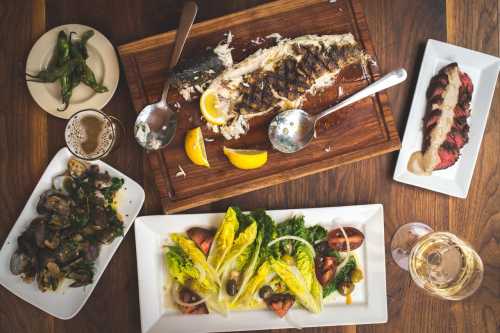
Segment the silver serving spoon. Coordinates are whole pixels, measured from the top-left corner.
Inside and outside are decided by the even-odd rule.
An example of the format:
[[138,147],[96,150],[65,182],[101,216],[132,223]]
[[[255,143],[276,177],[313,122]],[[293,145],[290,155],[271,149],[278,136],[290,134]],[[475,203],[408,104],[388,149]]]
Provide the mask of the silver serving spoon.
[[277,150],[284,153],[293,153],[302,149],[314,138],[315,126],[318,120],[331,114],[338,110],[385,89],[403,82],[407,76],[405,69],[401,68],[391,72],[338,104],[316,115],[311,115],[300,109],[293,109],[282,112],[275,116],[269,125],[268,134],[272,146]]
[[[170,83],[168,79],[164,85],[161,98],[157,103],[148,105],[143,108],[137,117],[134,128],[134,135],[139,145],[148,150],[155,150],[160,149],[169,144],[174,137],[177,125],[177,113],[170,109],[166,101]],[[198,7],[196,3],[188,0],[183,7],[179,25],[176,34],[175,43],[172,52],[168,69],[172,69],[178,62],[186,40],[188,36],[197,13]]]

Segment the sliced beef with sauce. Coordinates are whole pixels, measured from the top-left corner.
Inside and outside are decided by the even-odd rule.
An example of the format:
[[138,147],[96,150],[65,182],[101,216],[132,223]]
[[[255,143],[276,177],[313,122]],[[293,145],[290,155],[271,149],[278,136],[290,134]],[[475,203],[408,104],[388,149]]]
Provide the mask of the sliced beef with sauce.
[[473,85],[469,76],[460,70],[457,63],[451,63],[441,69],[437,75],[432,78],[426,94],[428,101],[426,112],[423,121],[423,127],[424,137],[422,145],[422,150],[413,154],[408,164],[408,169],[416,174],[429,175],[432,171],[449,168],[456,163],[460,155],[460,149],[469,141],[469,128],[467,120],[471,113],[470,106],[473,90]]

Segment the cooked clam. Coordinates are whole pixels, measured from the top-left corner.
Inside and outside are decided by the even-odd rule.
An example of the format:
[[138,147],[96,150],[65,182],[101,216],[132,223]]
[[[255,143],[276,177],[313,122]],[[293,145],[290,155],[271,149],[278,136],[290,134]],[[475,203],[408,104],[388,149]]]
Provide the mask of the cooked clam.
[[72,191],[74,187],[74,182],[72,177],[65,175],[61,175],[54,177],[52,181],[52,185],[53,189],[65,195],[69,195]]
[[12,256],[10,262],[10,271],[15,275],[19,275],[26,272],[30,269],[32,263],[31,258],[24,253],[20,252],[21,251],[16,251]]
[[112,184],[112,179],[110,175],[106,172],[104,173],[100,173],[95,176],[94,186],[98,189],[102,189],[110,187]]
[[122,233],[123,226],[122,221],[114,207],[108,207],[108,202],[112,201],[123,182],[110,176],[106,173],[100,173],[97,165],[90,165],[72,158],[68,163],[68,170],[64,174],[54,177],[52,181],[52,188],[41,195],[37,207],[38,213],[43,215],[32,220],[29,226],[17,239],[18,247],[10,260],[10,269],[13,274],[18,275],[26,282],[31,282],[35,277],[40,291],[56,290],[65,277],[73,280],[71,287],[78,287],[92,283],[94,271],[94,262],[98,257],[101,244],[105,244],[110,242]]
[[82,161],[75,159],[70,159],[68,162],[68,170],[71,177],[78,178],[82,177],[87,172],[88,168],[88,164]]
[[60,281],[65,276],[61,272],[58,265],[53,262],[49,262],[43,270],[37,274],[37,278],[38,286],[41,291],[45,291],[49,289],[55,291],[59,285]]
[[52,214],[48,222],[48,227],[54,230],[59,230],[67,228],[72,225],[69,219],[70,218],[64,218],[56,214]]

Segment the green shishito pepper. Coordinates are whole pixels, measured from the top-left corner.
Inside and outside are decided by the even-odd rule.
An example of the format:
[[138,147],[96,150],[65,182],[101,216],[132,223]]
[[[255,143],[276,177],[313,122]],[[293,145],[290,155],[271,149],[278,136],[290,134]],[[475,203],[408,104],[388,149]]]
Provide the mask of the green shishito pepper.
[[67,109],[72,94],[72,90],[82,82],[92,88],[95,92],[100,93],[108,91],[107,87],[97,82],[94,74],[90,67],[85,63],[88,56],[88,51],[86,45],[88,41],[94,34],[94,30],[89,30],[84,32],[79,40],[72,40],[72,36],[75,32],[71,32],[68,37],[64,31],[59,32],[56,45],[51,59],[46,69],[42,70],[37,75],[25,74],[30,78],[26,81],[46,83],[58,81],[60,85],[62,100],[64,107],[57,110],[62,111]]
[[[69,101],[71,97],[73,88],[71,82],[72,71],[67,71],[59,78],[59,82],[61,87],[61,94],[64,107],[61,109],[58,108],[59,111],[65,111],[69,105]],[[58,59],[58,64],[60,65],[69,63],[70,57],[71,39],[73,32],[71,32],[69,36],[66,40],[62,39],[57,45],[59,58]],[[64,33],[62,30],[60,33]]]

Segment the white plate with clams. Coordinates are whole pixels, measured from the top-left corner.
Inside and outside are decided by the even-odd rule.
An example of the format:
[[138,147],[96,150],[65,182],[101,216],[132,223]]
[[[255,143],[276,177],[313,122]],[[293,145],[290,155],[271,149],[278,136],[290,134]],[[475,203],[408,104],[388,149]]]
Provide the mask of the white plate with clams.
[[[406,127],[393,178],[397,181],[453,196],[466,199],[469,189],[486,124],[497,81],[500,65],[500,58],[431,39],[427,43]],[[471,111],[467,123],[470,129],[468,134],[469,140],[461,149],[459,158],[454,165],[445,169],[432,171],[431,175],[418,175],[409,171],[408,166],[410,158],[414,153],[421,150],[423,137],[423,119],[426,112],[427,99],[425,95],[431,80],[444,66],[456,62],[461,70],[469,75],[473,85],[473,91],[470,106]]]
[[61,319],[69,319],[76,315],[84,305],[94,289],[107,266],[126,234],[143,205],[145,194],[141,186],[127,176],[101,161],[91,162],[99,167],[100,172],[108,172],[111,177],[123,178],[124,183],[116,195],[116,209],[123,222],[123,237],[118,236],[110,244],[102,245],[95,263],[93,282],[82,287],[69,287],[73,280],[65,279],[54,292],[50,290],[43,292],[39,289],[36,280],[30,283],[24,282],[21,277],[12,273],[10,269],[11,259],[18,246],[17,240],[35,218],[41,215],[37,213],[37,206],[40,196],[52,187],[52,181],[54,177],[60,175],[66,171],[68,162],[73,157],[67,148],[61,148],[51,161],[44,172],[25,206],[11,230],[0,251],[0,284],[8,290],[25,301],[54,316]]
[[334,293],[323,300],[324,307],[320,313],[314,314],[302,308],[294,307],[288,311],[286,318],[281,318],[269,310],[253,310],[231,311],[226,316],[216,313],[189,315],[181,313],[174,307],[171,294],[165,291],[169,283],[169,279],[164,262],[162,248],[171,233],[182,233],[192,227],[200,227],[209,228],[218,227],[225,213],[164,215],[160,216],[145,216],[137,218],[135,225],[135,233],[142,333],[169,332],[184,333],[217,332],[310,327],[381,323],[387,322],[387,306],[385,260],[383,206],[379,204],[368,205],[303,209],[271,210],[265,212],[279,223],[294,215],[303,215],[307,226],[319,224],[331,231],[336,224],[355,227],[365,235],[364,244],[354,251],[365,277],[356,287],[352,294],[352,304],[346,304],[346,298]]
[[94,28],[78,24],[68,24],[53,28],[41,36],[34,44],[28,56],[26,64],[26,73],[33,75],[46,68],[51,60],[54,48],[56,45],[58,33],[62,30],[68,35],[74,31],[73,39],[78,39],[84,31],[93,30],[95,35],[89,39],[87,43],[88,57],[85,62],[93,71],[97,81],[107,87],[108,91],[103,93],[96,93],[89,87],[82,83],[74,88],[72,94],[69,105],[65,111],[57,111],[63,106],[59,83],[57,81],[53,83],[47,83],[27,82],[28,90],[39,106],[50,114],[59,118],[68,119],[76,112],[85,109],[101,109],[109,102],[117,88],[119,79],[119,68],[117,56],[114,48],[110,41],[101,33]]

